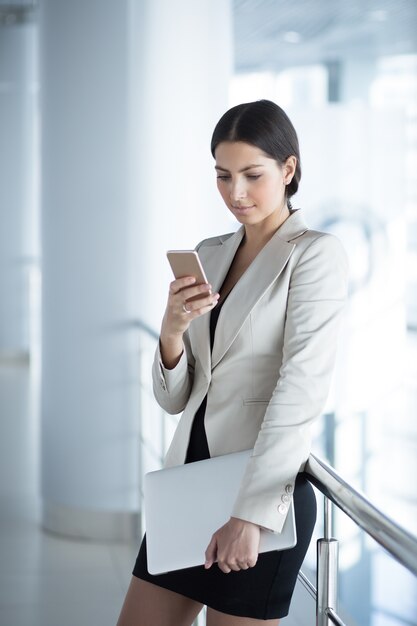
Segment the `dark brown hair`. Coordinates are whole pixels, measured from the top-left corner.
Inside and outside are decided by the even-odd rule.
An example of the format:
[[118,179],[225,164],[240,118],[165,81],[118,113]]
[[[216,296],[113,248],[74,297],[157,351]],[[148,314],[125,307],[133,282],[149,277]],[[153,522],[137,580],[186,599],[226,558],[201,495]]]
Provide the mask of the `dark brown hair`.
[[237,105],[230,109],[221,117],[214,130],[211,142],[211,153],[215,158],[215,151],[218,144],[224,141],[241,141],[257,147],[278,162],[280,166],[284,165],[289,156],[295,156],[297,160],[296,170],[291,182],[286,188],[286,196],[287,200],[297,192],[301,176],[301,168],[298,138],[294,127],[285,112],[278,105],[271,101],[263,99],[258,101]]

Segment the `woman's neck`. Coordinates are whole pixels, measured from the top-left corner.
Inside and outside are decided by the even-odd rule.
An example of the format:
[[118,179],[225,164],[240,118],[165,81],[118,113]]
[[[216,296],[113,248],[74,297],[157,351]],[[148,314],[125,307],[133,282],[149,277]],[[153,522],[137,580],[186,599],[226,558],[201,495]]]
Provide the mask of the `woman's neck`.
[[291,213],[286,203],[278,219],[269,221],[265,220],[261,223],[253,225],[245,225],[245,233],[244,240],[242,243],[246,248],[255,249],[261,249],[272,237],[280,227],[284,223]]

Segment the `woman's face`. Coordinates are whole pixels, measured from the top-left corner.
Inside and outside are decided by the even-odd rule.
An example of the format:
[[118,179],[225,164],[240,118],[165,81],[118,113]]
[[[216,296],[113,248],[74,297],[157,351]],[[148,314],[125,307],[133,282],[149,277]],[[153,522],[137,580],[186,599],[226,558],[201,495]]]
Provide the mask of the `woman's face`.
[[247,225],[254,225],[262,223],[278,226],[280,217],[284,214],[286,184],[290,183],[295,171],[296,161],[295,157],[289,157],[284,165],[280,166],[277,161],[255,146],[242,142],[225,141],[217,145],[215,152],[217,179],[217,186],[226,205],[240,223]]

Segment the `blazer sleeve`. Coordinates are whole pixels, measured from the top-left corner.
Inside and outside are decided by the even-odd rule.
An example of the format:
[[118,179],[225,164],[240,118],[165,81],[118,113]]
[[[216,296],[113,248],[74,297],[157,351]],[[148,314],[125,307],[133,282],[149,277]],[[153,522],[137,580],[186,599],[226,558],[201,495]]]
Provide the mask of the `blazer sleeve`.
[[[188,330],[183,334],[183,352],[179,361],[175,368],[168,370],[163,364],[160,351],[160,344],[159,340],[155,352],[152,370],[153,387],[154,395],[158,403],[164,410],[170,414],[178,414],[184,410],[190,396],[194,377],[195,360],[192,352]],[[207,239],[199,242],[195,248],[197,252]]]
[[163,364],[160,351],[160,344],[159,340],[155,353],[152,370],[153,387],[154,395],[158,403],[164,410],[170,414],[177,414],[183,411],[188,401],[191,392],[194,375],[194,368],[195,362],[192,353],[187,330],[183,336],[183,351],[180,359],[177,365],[172,369],[167,369]]
[[281,532],[286,517],[297,473],[301,470],[310,453],[311,423],[323,410],[329,392],[336,354],[337,337],[345,303],[347,299],[348,277],[348,262],[346,253],[339,239],[332,234],[324,233],[314,240],[301,255],[292,273],[289,289],[284,333],[283,356],[277,383],[266,411],[251,457],[248,462],[232,512],[232,516],[252,522],[275,532]]

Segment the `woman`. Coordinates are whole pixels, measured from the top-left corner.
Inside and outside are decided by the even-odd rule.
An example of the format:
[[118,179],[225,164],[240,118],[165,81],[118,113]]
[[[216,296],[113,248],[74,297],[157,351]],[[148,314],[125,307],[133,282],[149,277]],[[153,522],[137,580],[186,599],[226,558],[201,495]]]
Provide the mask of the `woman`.
[[[207,540],[206,565],[155,576],[148,574],[146,560],[146,537],[142,543],[118,626],[190,626],[203,605],[207,605],[207,626],[277,625],[280,618],[287,615],[297,576],[310,541],[316,517],[315,495],[302,470],[310,452],[310,424],[323,410],[331,381],[339,324],[347,294],[347,257],[339,240],[333,235],[308,229],[299,210],[294,210],[289,200],[297,191],[301,175],[299,148],[296,132],[284,111],[271,101],[264,100],[235,106],[223,115],[213,133],[211,148],[216,164],[218,189],[227,207],[242,226],[234,233],[205,240],[196,247],[211,285],[195,285],[192,276],[172,281],[153,369],[154,393],[159,404],[169,413],[183,413],[166,458],[166,467],[253,448],[229,521]],[[293,549],[258,554],[261,527],[280,533],[293,497],[297,531],[297,544]],[[198,294],[201,299],[189,301]]]

